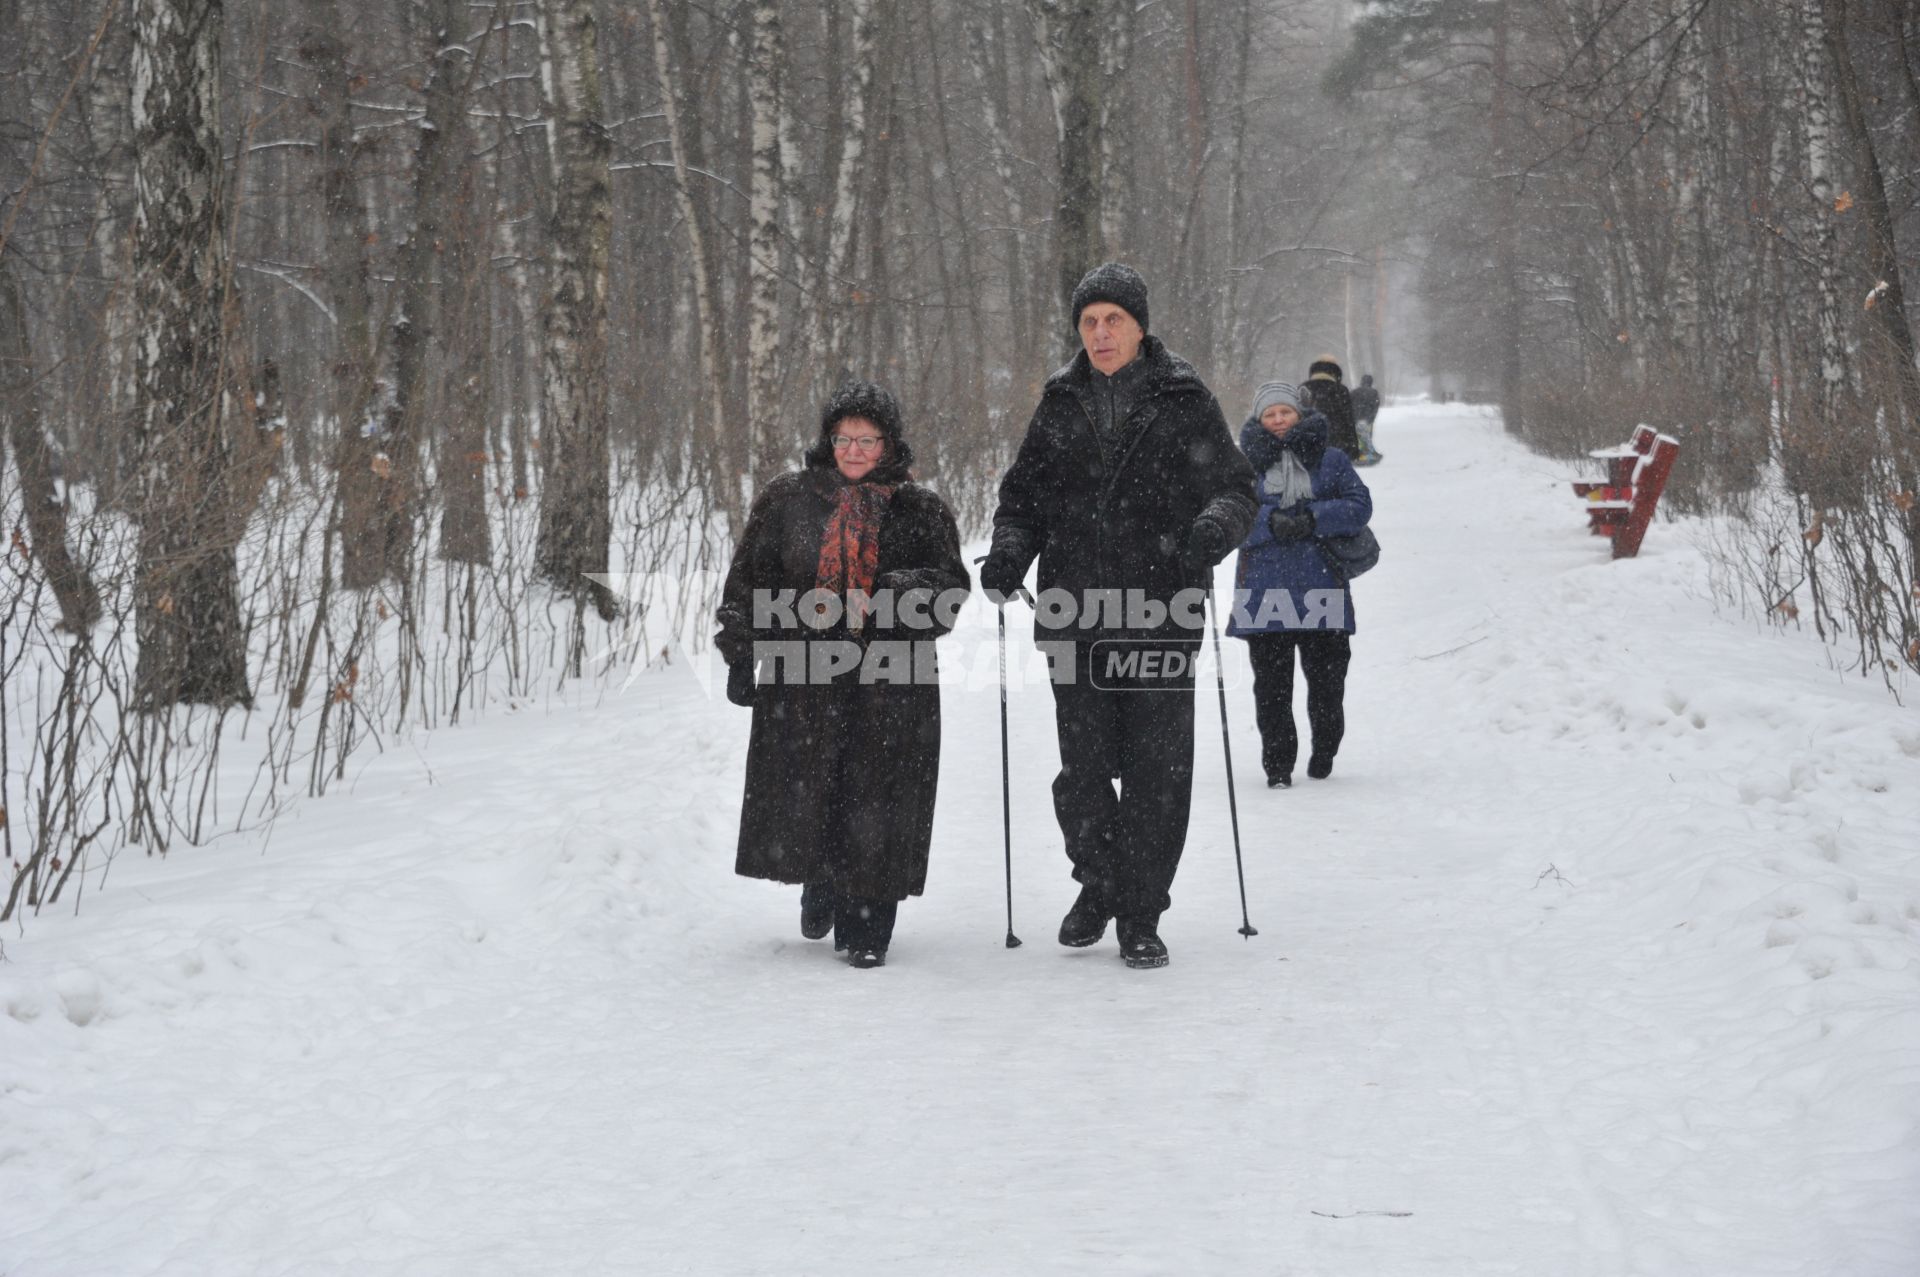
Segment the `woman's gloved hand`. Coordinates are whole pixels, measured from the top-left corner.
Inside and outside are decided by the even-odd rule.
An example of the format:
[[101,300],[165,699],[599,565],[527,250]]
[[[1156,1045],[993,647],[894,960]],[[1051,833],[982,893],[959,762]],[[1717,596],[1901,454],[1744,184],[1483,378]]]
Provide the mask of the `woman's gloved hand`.
[[728,666],[726,695],[729,701],[737,706],[752,707],[758,695],[753,660],[742,660]]
[[1278,542],[1292,542],[1310,538],[1314,534],[1315,522],[1311,509],[1303,509],[1296,512],[1274,511],[1268,517],[1268,525],[1273,538]]

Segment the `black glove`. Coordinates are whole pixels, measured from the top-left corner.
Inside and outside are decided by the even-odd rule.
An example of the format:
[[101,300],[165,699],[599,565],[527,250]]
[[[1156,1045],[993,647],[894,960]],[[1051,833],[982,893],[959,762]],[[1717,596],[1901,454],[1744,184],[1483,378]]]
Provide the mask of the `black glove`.
[[993,553],[980,565],[979,578],[981,586],[991,602],[997,605],[1016,595],[1022,587],[1025,574],[1024,567],[1017,568],[1011,557]]
[[1187,563],[1197,571],[1209,570],[1220,562],[1231,548],[1227,538],[1214,519],[1201,518],[1192,524],[1187,535],[1184,552]]
[[727,686],[727,698],[733,704],[744,707],[752,707],[757,697],[754,663],[750,658],[728,665]]
[[1274,511],[1268,515],[1268,526],[1273,537],[1276,541],[1285,543],[1307,539],[1314,534],[1315,522],[1311,509],[1303,509],[1297,512]]

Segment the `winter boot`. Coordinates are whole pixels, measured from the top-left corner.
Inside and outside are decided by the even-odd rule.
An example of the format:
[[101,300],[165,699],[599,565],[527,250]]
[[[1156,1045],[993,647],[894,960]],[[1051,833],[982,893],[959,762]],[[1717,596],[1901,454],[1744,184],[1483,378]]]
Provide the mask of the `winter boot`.
[[885,966],[886,949],[853,948],[848,951],[847,963],[850,967],[858,969],[869,969]]
[[1291,787],[1291,775],[1287,773],[1272,773],[1267,776],[1267,786],[1271,789],[1281,789]]
[[1333,765],[1333,756],[1315,753],[1310,758],[1307,770],[1309,777],[1316,779],[1324,779],[1330,776]]
[[801,894],[801,932],[804,938],[811,940],[823,939],[834,926],[835,890],[830,882],[806,883]]
[[1130,968],[1145,969],[1165,967],[1170,961],[1167,948],[1157,934],[1157,919],[1145,917],[1123,918],[1117,920],[1117,929],[1122,958]]
[[1091,885],[1083,885],[1074,904],[1062,921],[1058,938],[1061,945],[1071,947],[1087,947],[1098,943],[1104,936],[1110,914],[1097,890]]

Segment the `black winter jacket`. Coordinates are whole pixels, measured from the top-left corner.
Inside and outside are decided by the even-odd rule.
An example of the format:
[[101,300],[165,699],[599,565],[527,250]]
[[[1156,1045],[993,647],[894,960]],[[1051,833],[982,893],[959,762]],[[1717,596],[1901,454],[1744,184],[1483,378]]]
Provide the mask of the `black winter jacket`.
[[1327,418],[1330,427],[1328,444],[1352,456],[1360,455],[1361,449],[1355,423],[1355,414],[1350,391],[1342,382],[1321,378],[1311,378],[1302,385],[1312,394],[1313,406]]
[[[1212,565],[1245,538],[1255,513],[1252,468],[1236,445],[1216,400],[1191,365],[1149,335],[1142,348],[1146,365],[1124,421],[1107,449],[1096,435],[1092,365],[1084,352],[1048,379],[1014,464],[1003,478],[994,523],[992,550],[1022,570],[1039,556],[1038,589],[1067,591],[1077,606],[1071,631],[1036,625],[1036,640],[1115,638],[1199,639],[1201,627],[1181,625],[1193,613],[1173,608],[1157,626],[1128,623],[1086,605],[1095,591],[1139,592],[1141,597],[1166,606],[1183,590],[1210,586]],[[1217,550],[1207,562],[1194,562],[1187,549],[1195,525],[1205,525]]]

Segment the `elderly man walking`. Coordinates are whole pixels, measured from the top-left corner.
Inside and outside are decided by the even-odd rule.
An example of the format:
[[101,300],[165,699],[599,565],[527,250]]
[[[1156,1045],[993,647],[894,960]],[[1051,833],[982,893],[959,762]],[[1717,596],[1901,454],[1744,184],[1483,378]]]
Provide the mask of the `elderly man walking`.
[[1036,557],[1041,598],[1035,637],[1051,650],[1061,769],[1053,784],[1055,809],[1080,892],[1059,930],[1060,943],[1081,948],[1098,943],[1113,919],[1127,966],[1160,968],[1169,958],[1157,929],[1185,842],[1191,792],[1194,739],[1194,672],[1213,567],[1246,537],[1256,510],[1251,466],[1236,446],[1216,400],[1194,369],[1149,333],[1148,288],[1136,270],[1111,262],[1086,274],[1072,295],[1071,320],[1082,350],[1046,382],[1015,462],[1002,480],[990,554],[980,573],[982,587],[1001,600],[1017,591]]

